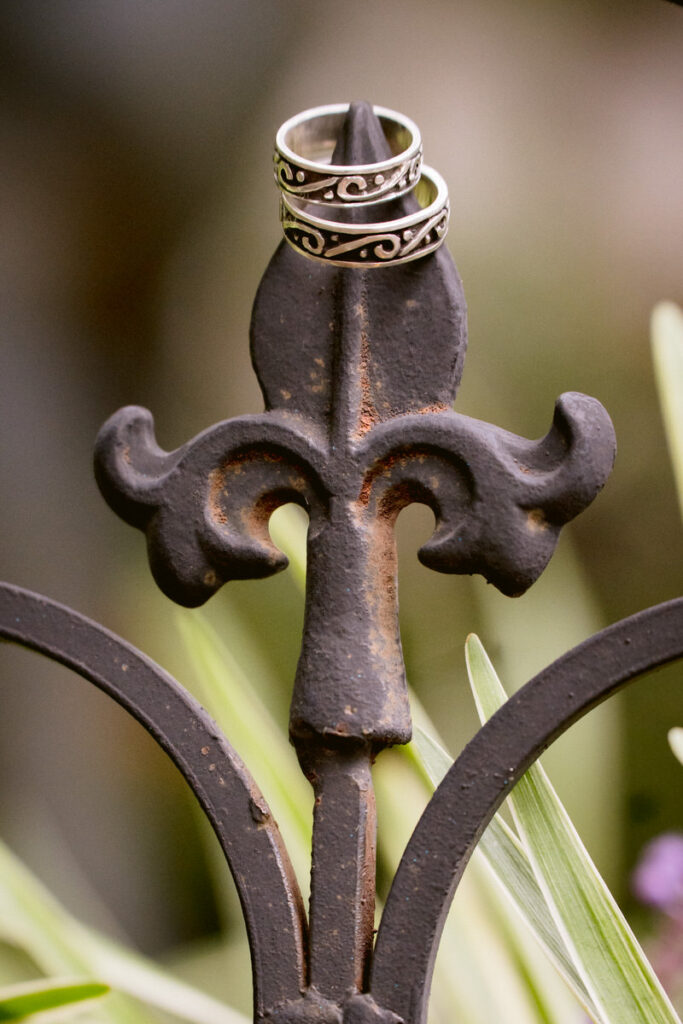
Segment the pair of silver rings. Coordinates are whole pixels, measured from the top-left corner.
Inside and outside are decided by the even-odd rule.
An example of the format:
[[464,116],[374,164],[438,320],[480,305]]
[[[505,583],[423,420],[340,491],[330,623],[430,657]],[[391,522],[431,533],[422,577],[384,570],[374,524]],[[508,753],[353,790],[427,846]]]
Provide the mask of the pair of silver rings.
[[[308,258],[344,267],[378,267],[408,262],[429,254],[440,246],[447,232],[449,215],[448,191],[443,178],[434,170],[422,164],[422,144],[419,130],[413,121],[398,113],[378,106],[373,107],[392,153],[390,158],[371,164],[346,166],[330,163],[334,149],[349,108],[349,104],[334,104],[307,110],[286,121],[277,132],[274,157],[275,177],[281,192],[280,217],[285,238],[293,248]],[[310,207],[335,210],[378,206],[412,191],[420,204],[420,210],[399,218],[363,224],[354,224],[311,213]]]

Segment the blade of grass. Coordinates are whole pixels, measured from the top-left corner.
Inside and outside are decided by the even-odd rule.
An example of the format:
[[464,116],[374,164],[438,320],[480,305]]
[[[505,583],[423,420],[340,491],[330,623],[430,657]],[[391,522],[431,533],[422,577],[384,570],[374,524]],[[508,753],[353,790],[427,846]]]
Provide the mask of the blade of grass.
[[[599,1024],[681,1024],[679,1019],[628,925],[586,851],[541,766],[537,762],[520,780],[508,798],[519,835],[526,849],[538,883],[561,935],[597,1011]],[[484,722],[505,703],[507,696],[478,638],[470,636],[466,648],[468,673],[480,717]]]
[[[509,688],[516,689],[565,652],[606,625],[584,570],[568,538],[564,538],[542,578],[525,594],[521,602],[511,601],[491,587],[474,588],[477,612],[482,630],[495,632],[498,651],[496,656]],[[561,747],[553,745],[546,754],[546,762],[559,788],[571,802],[571,813],[580,833],[590,835],[593,848],[603,864],[608,865],[612,884],[622,877],[623,844],[620,839],[621,805],[624,798],[622,766],[625,759],[619,709],[620,696],[616,696],[585,717],[563,737]],[[529,637],[529,622],[534,624],[533,636]],[[562,607],[564,613],[557,615],[557,607]],[[593,784],[597,776],[602,784]]]
[[193,676],[192,690],[207,708],[246,764],[254,767],[256,779],[280,827],[305,899],[309,884],[312,790],[302,773],[285,733],[262,702],[240,664],[201,614],[177,613],[176,622],[187,653]]
[[306,552],[307,520],[306,513],[297,506],[292,504],[278,508],[269,521],[269,531],[274,544],[287,555],[293,579],[301,593],[305,592],[306,576]]
[[120,993],[196,1024],[246,1024],[246,1018],[195,989],[178,981],[144,957],[126,950],[76,921],[46,888],[7,847],[0,843],[0,938],[25,951],[42,971],[50,975],[80,975],[96,977],[117,991],[98,1010],[98,1018],[111,1024],[150,1024],[150,1013]]
[[[429,1011],[429,1024],[449,1024],[453,1021],[471,1024],[502,1020],[523,1024],[544,1024],[536,1014],[495,921],[482,898],[480,879],[468,870],[446,922],[435,967]],[[378,852],[381,880],[387,880],[392,877],[410,834],[426,804],[430,794],[422,776],[416,772],[414,764],[397,750],[384,752],[376,766],[374,774],[379,822]]]
[[468,868],[478,879],[486,904],[486,911],[506,948],[511,967],[519,977],[519,982],[524,988],[540,1024],[578,1024],[579,1020],[588,1021],[586,1011],[561,973],[553,965],[546,952],[520,917],[519,912],[510,899],[485,857],[476,852]]
[[38,980],[0,988],[0,1021],[18,1021],[28,1016],[61,1007],[69,1006],[102,997],[110,991],[109,986],[95,981],[69,981],[61,980]]
[[89,958],[94,972],[109,983],[112,987],[177,1018],[197,1024],[249,1024],[250,1018],[192,986],[179,980],[141,955],[118,945],[104,937],[80,926],[83,931],[83,938],[90,946]]
[[[496,815],[482,836],[478,848],[485,862],[506,895],[589,1014],[596,1015],[589,995],[569,955],[537,882],[526,851],[513,831],[500,815]],[[454,760],[422,726],[416,726],[413,744],[428,776],[434,786],[439,785]]]
[[678,495],[680,509],[683,517],[683,311],[672,302],[661,302],[653,310],[651,321],[652,349],[655,374],[666,434]]
[[683,728],[679,727],[674,727],[668,731],[668,741],[671,749],[675,757],[683,764]]

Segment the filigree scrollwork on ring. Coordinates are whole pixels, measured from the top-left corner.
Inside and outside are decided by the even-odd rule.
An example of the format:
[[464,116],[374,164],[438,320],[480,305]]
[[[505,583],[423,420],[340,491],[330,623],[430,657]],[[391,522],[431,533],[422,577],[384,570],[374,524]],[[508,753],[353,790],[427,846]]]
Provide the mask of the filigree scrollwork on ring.
[[377,267],[407,262],[429,254],[441,245],[447,233],[450,209],[446,185],[440,175],[430,168],[422,167],[422,181],[428,185],[431,201],[428,206],[414,213],[392,220],[360,225],[328,220],[313,215],[296,200],[284,194],[281,197],[280,216],[285,238],[292,247],[307,257],[342,266],[357,267]]
[[305,111],[287,120],[277,132],[274,155],[276,180],[282,191],[307,202],[342,207],[383,201],[396,198],[412,190],[419,179],[422,156],[421,136],[416,124],[402,114],[380,107],[373,107],[392,155],[368,164],[350,166],[330,163],[339,131],[349,110],[349,103],[324,106]]
[[275,178],[280,188],[291,195],[311,203],[324,203],[341,206],[354,203],[370,203],[388,200],[402,195],[414,187],[420,178],[421,152],[414,159],[401,163],[391,173],[387,172],[348,173],[323,176],[319,173],[293,165],[275,153]]

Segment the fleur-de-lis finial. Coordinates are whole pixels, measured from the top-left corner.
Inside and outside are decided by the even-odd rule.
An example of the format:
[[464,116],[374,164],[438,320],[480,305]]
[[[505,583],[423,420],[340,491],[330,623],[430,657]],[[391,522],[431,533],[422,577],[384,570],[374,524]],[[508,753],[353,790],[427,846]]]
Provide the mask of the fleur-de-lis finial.
[[[396,575],[393,525],[399,511],[414,500],[428,504],[436,515],[436,531],[418,554],[426,566],[448,573],[480,573],[506,594],[521,594],[538,577],[553,552],[561,526],[591,502],[613,465],[614,439],[610,421],[599,402],[581,395],[567,394],[558,399],[551,431],[543,440],[532,442],[452,411],[466,349],[465,303],[459,277],[445,246],[425,259],[379,271],[349,270],[306,260],[282,243],[265,273],[254,304],[251,333],[252,358],[266,402],[266,413],[223,421],[169,455],[156,446],[150,413],[136,408],[121,409],[104,427],[97,443],[97,478],[108,501],[124,519],[146,531],[152,572],[166,594],[183,605],[199,605],[228,580],[271,575],[288,564],[268,535],[268,517],[277,506],[293,500],[309,511],[308,589],[304,637],[292,711],[292,731],[385,743],[406,742],[410,730],[396,614]],[[352,104],[334,162],[352,165],[382,158],[389,152],[379,123],[367,104]],[[416,201],[409,196],[391,202],[395,216],[413,209]],[[345,215],[356,222],[372,215],[372,210],[355,208]]]
[[[269,538],[268,518],[277,506],[296,501],[309,514],[307,588],[304,631],[291,708],[290,733],[317,794],[309,963],[311,990],[337,1007],[347,998],[347,1020],[381,1020],[369,1003],[348,1002],[348,992],[361,992],[371,944],[374,889],[374,813],[369,765],[379,748],[409,740],[411,727],[398,623],[394,524],[399,511],[412,502],[426,503],[435,512],[436,530],[418,554],[425,565],[445,573],[479,573],[507,595],[522,594],[539,576],[553,552],[561,527],[594,499],[612,467],[615,442],[610,419],[597,400],[571,393],[558,399],[549,434],[535,442],[452,411],[466,349],[466,307],[458,273],[445,246],[416,261],[378,269],[350,269],[307,259],[283,241],[265,271],[254,305],[251,329],[252,358],[265,400],[265,413],[223,421],[170,454],[156,446],[150,413],[133,407],[120,410],[102,428],[96,450],[96,476],[107,501],[122,518],[146,532],[151,568],[162,590],[180,605],[200,605],[228,580],[271,575],[288,564]],[[380,124],[369,104],[352,104],[331,162],[347,166],[381,161],[391,155]],[[419,206],[410,193],[385,203],[387,221],[414,213]],[[348,224],[368,224],[376,214],[359,204],[337,215]],[[353,822],[345,858],[329,837],[342,820]],[[281,1020],[323,1019],[316,1010],[284,1011]]]

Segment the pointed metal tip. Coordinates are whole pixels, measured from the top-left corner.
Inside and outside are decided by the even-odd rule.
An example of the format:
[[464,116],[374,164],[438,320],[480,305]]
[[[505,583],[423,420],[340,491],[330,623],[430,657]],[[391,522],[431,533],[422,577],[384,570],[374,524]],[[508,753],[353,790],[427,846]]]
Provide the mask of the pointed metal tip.
[[338,139],[332,158],[334,164],[352,165],[374,163],[390,158],[392,153],[379,120],[375,114],[372,105],[365,101],[356,101],[351,103]]

